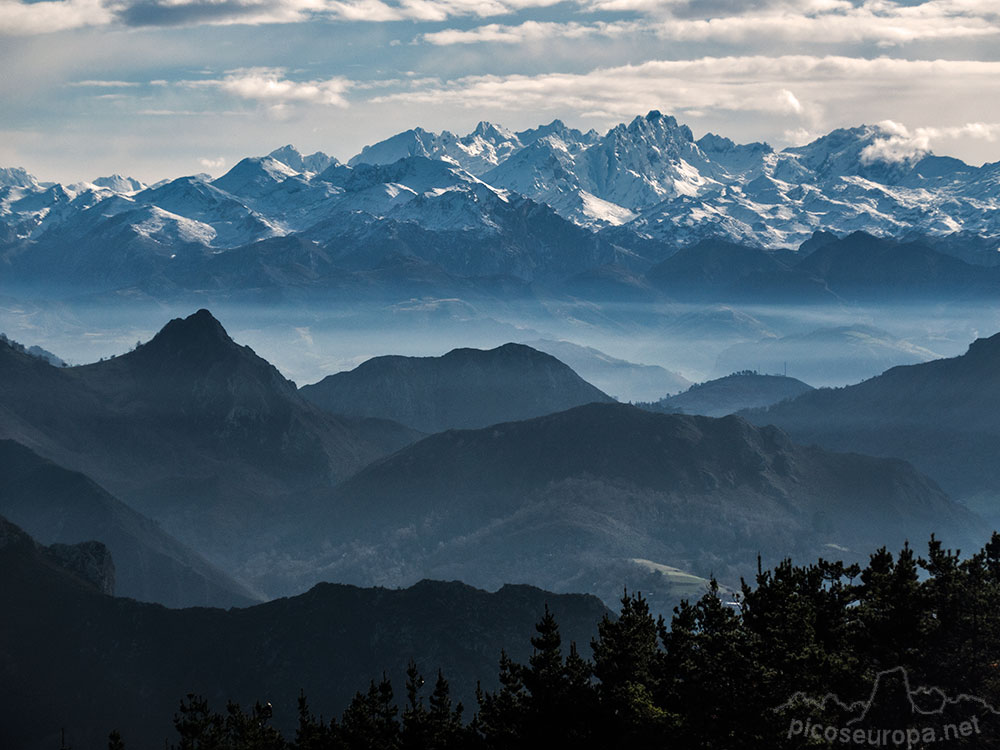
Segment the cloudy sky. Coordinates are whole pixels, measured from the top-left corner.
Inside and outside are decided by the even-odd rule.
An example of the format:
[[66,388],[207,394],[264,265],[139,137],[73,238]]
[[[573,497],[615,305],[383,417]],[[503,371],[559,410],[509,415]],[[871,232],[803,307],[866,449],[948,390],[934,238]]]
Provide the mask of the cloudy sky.
[[764,140],[777,147],[803,143],[836,127],[891,121],[900,148],[929,148],[976,164],[1000,160],[1000,2],[993,0],[385,0],[0,0],[0,166],[23,166],[43,179],[70,182],[118,172],[148,181],[198,172],[221,174],[243,156],[262,154],[287,143],[347,159],[367,144],[414,126],[465,134],[483,119],[519,130],[560,118],[573,127],[602,130],[654,108],[675,115],[699,136],[710,130],[741,141]]

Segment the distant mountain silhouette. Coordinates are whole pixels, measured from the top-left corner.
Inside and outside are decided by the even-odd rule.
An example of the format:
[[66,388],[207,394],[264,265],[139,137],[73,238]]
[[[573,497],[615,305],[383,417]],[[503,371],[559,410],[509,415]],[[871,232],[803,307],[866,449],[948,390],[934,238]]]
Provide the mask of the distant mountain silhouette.
[[82,474],[62,468],[13,441],[0,439],[0,463],[5,469],[0,475],[0,512],[44,543],[74,544],[96,539],[107,545],[116,562],[116,591],[120,595],[173,607],[192,606],[246,606],[257,601],[252,593],[166,533],[154,522],[134,511]]
[[876,237],[864,232],[855,232],[845,237],[822,244],[796,265],[796,270],[823,281],[836,295],[849,300],[894,300],[948,298],[976,298],[995,295],[1000,288],[1000,269],[980,267],[939,251],[923,240],[908,242]]
[[954,497],[972,502],[982,497],[977,507],[994,521],[1000,517],[1000,506],[993,499],[1000,480],[1000,391],[997,387],[997,374],[1000,370],[1000,334],[974,341],[964,356],[893,368],[862,383],[840,389],[821,389],[764,410],[745,413],[756,424],[775,424],[801,442],[814,442],[834,450],[846,450],[905,458],[939,482]]
[[447,431],[425,439],[363,469],[314,506],[328,508],[324,521],[316,518],[304,536],[285,539],[280,546],[295,562],[288,570],[319,568],[336,579],[365,584],[403,585],[421,576],[459,577],[475,585],[492,586],[504,581],[526,582],[558,590],[586,590],[614,602],[624,581],[637,581],[664,612],[674,605],[671,581],[631,562],[639,559],[734,583],[755,570],[758,551],[768,559],[828,554],[831,543],[848,555],[880,545],[927,539],[932,532],[963,542],[977,537],[979,521],[906,463],[795,446],[779,429],[754,427],[740,419],[654,414],[623,404],[591,404],[548,416],[471,431]]
[[651,285],[673,298],[688,301],[748,301],[757,300],[773,302],[779,299],[786,302],[836,302],[836,297],[826,287],[822,280],[798,269],[784,256],[760,249],[714,238],[703,240],[680,251],[649,269],[645,276]]
[[714,370],[720,373],[727,373],[744,369],[755,369],[762,372],[783,372],[787,369],[808,382],[823,386],[849,384],[876,375],[895,365],[913,364],[933,359],[938,355],[931,351],[894,336],[887,331],[869,325],[853,324],[822,328],[802,333],[796,333],[777,338],[772,336],[754,341],[735,344],[722,351],[717,357]]
[[16,350],[46,361],[55,366],[61,367],[67,364],[61,358],[49,351],[36,345],[25,347],[17,342],[11,340],[4,334],[0,332],[0,341],[9,345]]
[[694,385],[685,391],[650,404],[641,404],[643,408],[653,411],[694,414],[715,417],[721,417],[749,408],[768,406],[812,390],[811,386],[797,379],[779,375],[766,375],[751,371],[742,371],[717,379]]
[[216,710],[224,711],[227,698],[251,705],[255,699],[274,703],[274,725],[292,737],[297,719],[295,702],[302,688],[315,712],[329,717],[341,713],[355,692],[386,673],[393,681],[398,702],[405,701],[404,672],[411,656],[428,678],[440,667],[451,683],[454,699],[464,701],[471,716],[477,679],[487,689],[494,689],[501,648],[523,663],[530,654],[530,636],[547,603],[558,620],[565,643],[576,641],[584,651],[606,609],[596,598],[579,595],[556,595],[526,586],[506,586],[492,594],[458,583],[424,581],[405,590],[367,589],[322,583],[303,595],[237,610],[201,609],[174,610],[101,594],[95,587],[56,562],[21,532],[0,520],[0,589],[3,593],[4,616],[0,618],[0,657],[5,677],[0,683],[0,722],[6,747],[39,750],[58,746],[61,727],[66,729],[66,743],[77,748],[106,747],[108,731],[117,727],[130,747],[158,747],[177,738],[170,721],[180,699],[190,691],[206,696]]
[[333,374],[313,385],[303,387],[300,392],[308,400],[333,413],[390,419],[429,433],[455,428],[477,428],[500,422],[520,420],[556,412],[591,402],[611,402],[611,398],[585,381],[556,358],[525,345],[509,343],[492,350],[456,349],[440,357],[383,356],[371,359],[351,371]]
[[291,492],[315,486],[328,486],[374,459],[398,449],[419,436],[413,430],[385,421],[338,417],[324,412],[300,398],[294,385],[249,348],[235,344],[207,309],[170,322],[151,341],[124,355],[86,366],[57,368],[0,344],[0,437],[14,439],[65,468],[83,472],[132,507],[164,524],[165,529],[231,571],[266,545],[267,538],[299,512],[287,498]]
[[994,296],[1000,288],[1000,270],[972,264],[932,245],[933,240],[903,241],[878,237],[859,231],[840,237],[820,231],[803,244],[799,252],[769,251],[721,239],[705,239],[681,250],[650,268],[644,276],[650,285],[673,298],[689,301],[752,301],[771,304],[800,302],[833,303],[839,300],[884,302],[888,300],[975,299]]
[[638,364],[611,356],[594,348],[580,345],[564,340],[542,339],[522,342],[527,345],[550,354],[569,366],[582,377],[602,390],[623,401],[649,400],[682,390],[690,385],[690,381],[678,373],[653,365]]

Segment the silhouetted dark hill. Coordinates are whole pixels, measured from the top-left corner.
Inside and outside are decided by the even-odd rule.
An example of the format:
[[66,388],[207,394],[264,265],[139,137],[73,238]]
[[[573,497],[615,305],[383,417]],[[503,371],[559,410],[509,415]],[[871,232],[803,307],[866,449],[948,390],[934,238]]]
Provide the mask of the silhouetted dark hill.
[[339,715],[355,692],[386,673],[393,681],[398,701],[405,701],[404,672],[411,657],[428,677],[441,667],[471,716],[477,679],[493,690],[501,647],[521,662],[530,655],[529,638],[547,603],[558,620],[565,642],[589,643],[606,608],[595,598],[579,595],[556,595],[526,586],[507,586],[492,594],[458,583],[424,581],[405,590],[365,589],[322,583],[303,595],[238,610],[198,609],[175,610],[102,595],[73,574],[55,564],[23,534],[13,538],[0,523],[0,588],[4,593],[5,614],[0,620],[0,661],[5,673],[0,685],[0,721],[6,746],[26,750],[56,748],[65,727],[67,744],[79,750],[105,749],[109,730],[119,728],[128,747],[158,747],[177,738],[170,721],[180,699],[189,691],[205,695],[217,710],[224,710],[227,698],[246,704],[266,700],[274,703],[274,724],[292,737],[297,718],[295,700],[304,689],[316,714]]
[[764,375],[751,371],[742,371],[717,379],[694,385],[684,392],[664,398],[651,404],[639,404],[644,409],[669,413],[697,414],[714,417],[720,417],[735,413],[742,409],[768,406],[811,390],[811,386],[794,378],[778,375]]
[[953,256],[937,251],[923,241],[906,242],[876,237],[859,231],[838,240],[825,242],[794,266],[799,271],[813,277],[822,279],[833,292],[846,299],[888,301],[915,298],[973,298],[985,295],[993,296],[1000,288],[1000,272],[996,269],[973,265]]
[[940,483],[953,497],[970,502],[991,519],[1000,518],[996,490],[1000,483],[1000,390],[997,386],[1000,369],[1000,334],[974,341],[963,356],[894,368],[861,383],[839,389],[821,389],[764,410],[749,412],[745,416],[758,424],[776,424],[797,440],[821,444],[831,449],[905,458]]
[[604,302],[621,303],[625,302],[642,303],[661,302],[665,296],[654,288],[643,275],[625,266],[613,264],[601,266],[583,271],[568,278],[561,284],[561,288],[567,293],[575,297],[595,302]]
[[704,577],[714,574],[732,585],[755,569],[758,552],[770,560],[786,556],[847,555],[879,545],[926,538],[933,530],[952,539],[970,540],[977,535],[978,520],[904,462],[798,447],[776,428],[756,428],[741,419],[654,414],[627,405],[593,404],[528,421],[500,424],[474,431],[450,431],[431,436],[370,466],[344,482],[329,499],[326,522],[314,521],[307,539],[286,540],[282,547],[304,568],[318,567],[331,577],[357,583],[404,584],[422,576],[459,577],[475,585],[491,586],[504,581],[526,582],[558,590],[586,590],[613,603],[625,582],[638,587],[664,612],[676,602],[672,577],[649,573],[659,564]]
[[0,512],[45,544],[74,544],[91,540],[102,541],[113,554],[116,564],[116,590],[119,595],[173,607],[192,606],[247,606],[257,600],[252,593],[166,533],[154,522],[131,509],[82,474],[62,468],[13,441],[0,439]]
[[718,301],[738,301],[831,302],[836,300],[821,280],[790,265],[784,257],[758,248],[745,246],[712,238],[683,249],[648,270],[645,277],[652,286],[675,299],[705,302]]
[[66,468],[83,472],[132,507],[164,524],[167,530],[231,572],[260,550],[298,511],[288,498],[291,493],[333,482],[412,441],[418,433],[395,423],[333,416],[304,401],[290,382],[248,348],[235,344],[209,312],[202,310],[187,318],[172,321],[149,342],[127,354],[90,365],[58,369],[0,344],[0,437],[14,439]]
[[300,390],[302,395],[317,405],[333,413],[390,419],[429,433],[455,428],[477,428],[500,422],[532,418],[592,402],[611,402],[611,398],[582,379],[567,366],[553,357],[524,345],[509,343],[492,350],[456,349],[440,357],[383,356],[371,359],[349,372],[336,373]]
[[952,254],[940,251],[922,238],[910,241],[881,238],[859,231],[841,238],[828,233],[817,233],[802,245],[799,252],[763,250],[718,239],[707,239],[681,250],[648,270],[645,276],[650,285],[673,298],[689,301],[742,301],[768,303],[859,301],[898,302],[927,299],[975,299],[994,296],[1000,289],[1000,270],[973,265]]

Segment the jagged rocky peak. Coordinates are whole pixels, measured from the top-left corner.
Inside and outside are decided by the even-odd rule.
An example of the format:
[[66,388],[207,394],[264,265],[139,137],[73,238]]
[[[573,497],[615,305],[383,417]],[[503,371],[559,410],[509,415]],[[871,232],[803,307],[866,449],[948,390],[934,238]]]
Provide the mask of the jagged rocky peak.
[[735,152],[751,152],[763,154],[773,153],[773,149],[767,142],[752,142],[744,144],[738,144],[728,137],[709,132],[695,142],[707,155],[714,157],[718,155],[729,154]]
[[[227,251],[278,236],[302,238],[329,248],[355,242],[361,222],[381,232],[386,218],[434,232],[463,230],[501,234],[510,229],[475,179],[546,206],[576,227],[595,228],[624,225],[621,232],[685,247],[714,234],[751,246],[785,249],[801,244],[817,229],[844,234],[859,229],[882,236],[949,236],[990,239],[1000,236],[1000,220],[990,206],[1000,179],[1000,164],[972,167],[957,159],[935,156],[901,126],[890,122],[838,129],[807,144],[776,152],[766,143],[737,143],[721,134],[707,133],[695,141],[690,128],[663,112],[653,110],[600,134],[575,130],[559,120],[517,132],[484,120],[466,135],[412,128],[367,147],[343,166],[320,151],[307,157],[289,144],[265,157],[246,158],[213,183],[204,177],[182,179],[136,193],[110,192],[87,183],[70,189],[38,183],[22,169],[0,170],[3,206],[0,218],[0,244],[51,237],[84,238],[94,247],[85,282],[96,288],[108,282],[100,264],[126,268],[128,279],[150,275],[130,262],[104,260],[103,247],[117,252],[124,223],[134,230],[123,235],[145,246],[149,239],[165,248],[179,242]],[[470,265],[435,240],[415,246],[408,240],[407,250],[434,262],[448,254],[449,272],[469,273]],[[369,171],[353,174],[361,163],[388,167],[415,159],[430,160],[436,167],[409,165],[392,179]],[[12,268],[29,276],[42,272],[34,252],[8,255]],[[490,251],[487,264],[469,247],[477,268],[509,271],[511,253]],[[411,203],[411,196],[452,187],[460,189]],[[956,252],[988,256],[993,266],[993,248],[982,246]],[[56,259],[50,268],[83,284],[83,274],[62,269]],[[279,259],[255,254],[269,273]],[[168,269],[185,268],[185,284],[198,277],[181,262]],[[269,285],[287,277],[285,269],[267,276]],[[330,216],[351,214],[350,228]],[[535,243],[537,213],[526,236]],[[327,279],[308,263],[310,279]],[[534,255],[519,268],[539,268]],[[545,265],[558,254],[545,254]]]
[[561,134],[569,130],[563,121],[559,119],[554,119],[551,123],[515,133],[517,137],[525,146],[543,137],[553,134]]
[[376,164],[360,163],[349,172],[341,173],[336,170],[327,170],[322,177],[333,177],[330,181],[341,185],[346,191],[359,191],[376,185],[392,183],[404,184],[416,192],[420,193],[437,188],[447,188],[457,184],[471,182],[475,179],[455,164],[422,156],[412,156],[387,164]]
[[337,159],[319,151],[309,155],[302,155],[293,145],[289,144],[269,152],[268,157],[278,161],[299,172],[310,172],[319,173],[338,163]]
[[690,142],[694,141],[693,133],[688,126],[679,124],[675,117],[668,115],[663,115],[659,110],[652,110],[644,116],[637,116],[626,126],[617,126],[629,134],[640,134],[644,135],[653,134],[669,134],[672,138]]
[[696,141],[697,145],[706,153],[715,152],[726,152],[734,149],[738,146],[733,140],[727,137],[708,132],[701,138]]
[[480,121],[470,135],[477,136],[492,140],[509,140],[517,137],[512,131],[500,126],[496,125],[487,121]]
[[272,157],[252,157],[244,158],[224,175],[213,181],[212,185],[235,195],[248,194],[254,195],[262,189],[266,190],[290,177],[297,175],[299,171]]
[[144,190],[146,186],[141,182],[133,178],[115,174],[104,177],[99,177],[93,180],[93,184],[99,187],[103,187],[117,193],[132,193]]
[[268,157],[275,159],[300,172],[305,170],[302,155],[292,144],[286,144],[285,146],[275,149],[268,154]]
[[172,319],[147,343],[137,349],[136,354],[141,354],[145,357],[165,357],[173,359],[210,358],[218,353],[238,346],[230,337],[220,322],[206,309],[201,309],[188,317]]
[[436,135],[421,128],[417,127],[397,134],[377,143],[363,147],[361,152],[348,161],[348,165],[352,167],[362,163],[377,164],[390,164],[409,156],[429,156],[433,148]]
[[111,553],[103,542],[90,541],[74,544],[53,544],[47,548],[48,556],[62,567],[91,584],[102,593],[113,597],[115,590],[115,568]]
[[5,168],[0,168],[0,188],[5,187],[15,187],[38,188],[39,186],[37,179],[23,168],[19,167],[9,167]]
[[597,143],[601,140],[601,135],[594,129],[585,132],[569,127],[562,120],[556,119],[548,124],[514,133],[518,140],[523,146],[528,147],[540,141],[555,138],[572,150],[586,148]]
[[820,178],[831,178],[856,175],[887,184],[894,184],[909,174],[915,165],[931,155],[930,151],[909,143],[900,131],[894,130],[889,125],[862,125],[851,128],[839,128],[803,146],[785,149],[781,154],[795,158],[803,166]]
[[[176,318],[167,323],[154,338],[131,353],[112,361],[130,363],[161,381],[161,387],[186,393],[185,388],[190,389],[190,378],[200,379],[206,386],[196,394],[198,398],[213,398],[217,405],[234,400],[248,399],[255,404],[269,400],[273,396],[283,399],[295,393],[295,385],[284,377],[275,367],[260,357],[249,347],[236,343],[217,319],[205,308],[185,318]],[[211,388],[221,388],[215,396],[209,397]]]

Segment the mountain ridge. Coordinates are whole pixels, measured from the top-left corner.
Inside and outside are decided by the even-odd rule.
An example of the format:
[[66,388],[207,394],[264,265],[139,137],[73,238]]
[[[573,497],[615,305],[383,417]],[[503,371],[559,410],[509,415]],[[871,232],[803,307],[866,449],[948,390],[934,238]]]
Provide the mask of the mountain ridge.
[[[668,254],[636,258],[621,249],[654,239],[676,250],[712,238],[760,249],[795,249],[819,231],[846,236],[859,231],[883,237],[926,237],[963,245],[999,237],[996,165],[974,166],[928,153],[899,159],[882,147],[894,136],[884,125],[840,128],[805,145],[777,151],[762,143],[738,144],[711,132],[696,140],[689,127],[655,110],[601,134],[579,132],[559,122],[517,133],[484,122],[467,136],[413,129],[371,146],[343,164],[320,152],[304,157],[289,145],[262,157],[246,157],[219,178],[184,177],[138,191],[120,192],[125,185],[42,185],[22,171],[6,169],[0,191],[0,257],[10,264],[10,283],[30,283],[45,271],[68,283],[122,287],[164,277],[161,283],[189,285],[221,255],[245,256],[260,243],[280,238],[306,239],[313,250],[294,261],[290,270],[319,265],[318,278],[355,270],[368,249],[381,258],[380,244],[420,256],[462,276],[506,273],[526,280],[567,277],[614,262],[646,269]],[[986,248],[975,248],[962,257],[996,263]],[[629,237],[620,246],[604,241],[610,227]],[[572,248],[590,242],[595,250],[577,254]],[[552,261],[563,253],[572,257],[565,267]],[[552,246],[526,238],[548,234]],[[507,258],[516,246],[521,256],[514,263]],[[484,243],[492,246],[487,253],[473,251]],[[443,243],[453,245],[444,253],[434,249]],[[216,282],[225,287],[237,281],[223,278]]]
[[137,511],[162,523],[168,532],[190,547],[204,551],[212,563],[252,584],[241,565],[302,510],[295,505],[295,492],[318,486],[324,487],[422,435],[392,421],[329,415],[301,398],[294,385],[249,348],[236,344],[206,309],[185,318],[171,321],[152,340],[123,355],[84,366],[57,368],[0,343],[0,438],[11,438],[67,469],[83,473]]
[[640,405],[652,411],[698,414],[711,417],[720,417],[739,412],[744,409],[768,406],[812,390],[811,386],[797,379],[785,376],[760,374],[755,371],[743,371],[716,379],[692,385],[686,390],[671,396],[665,396],[656,402]]
[[355,584],[404,585],[416,577],[455,577],[488,587],[514,579],[556,590],[585,590],[613,603],[620,594],[622,583],[642,590],[659,610],[667,613],[679,601],[671,578],[655,573],[660,564],[706,578],[712,575],[731,586],[754,572],[758,553],[803,556],[828,553],[831,544],[842,554],[929,535],[933,531],[974,543],[981,521],[905,462],[803,447],[775,427],[755,427],[741,418],[654,414],[629,405],[596,403],[533,419],[432,435],[366,467],[326,494],[325,509],[306,534],[282,540],[282,550],[295,550],[289,572],[313,567]]
[[763,410],[743,412],[755,424],[774,424],[801,441],[813,442],[835,449],[846,447],[876,455],[905,457],[959,499],[966,500],[993,521],[1000,513],[993,494],[998,478],[995,445],[1000,432],[1000,402],[992,385],[1000,362],[1000,334],[974,340],[963,355],[916,364],[897,366],[857,384],[836,389],[820,389]]
[[525,345],[509,343],[490,350],[455,349],[440,357],[383,356],[368,360],[353,370],[328,376],[318,383],[302,387],[299,392],[307,399],[328,411],[362,417],[377,417],[400,422],[420,431],[430,433],[456,428],[469,428],[543,415],[593,401],[612,401],[610,397],[585,381],[556,358]]
[[157,746],[176,735],[170,718],[187,692],[203,695],[221,710],[229,699],[248,705],[257,700],[274,702],[274,722],[286,735],[295,731],[297,695],[304,689],[314,710],[339,715],[359,689],[386,673],[402,695],[408,661],[413,658],[428,677],[441,667],[451,684],[453,699],[474,706],[477,680],[492,690],[501,648],[521,662],[530,655],[529,637],[547,605],[559,620],[564,642],[588,643],[606,609],[596,598],[583,595],[559,595],[526,586],[505,586],[493,594],[458,582],[424,581],[400,591],[320,582],[305,593],[241,609],[170,609],[105,595],[41,551],[29,536],[19,531],[16,544],[4,544],[6,523],[0,519],[0,582],[9,611],[0,620],[0,655],[8,678],[0,683],[4,736],[14,747],[41,750],[59,742],[61,726],[73,747],[105,747],[110,728],[117,728],[131,745]]

